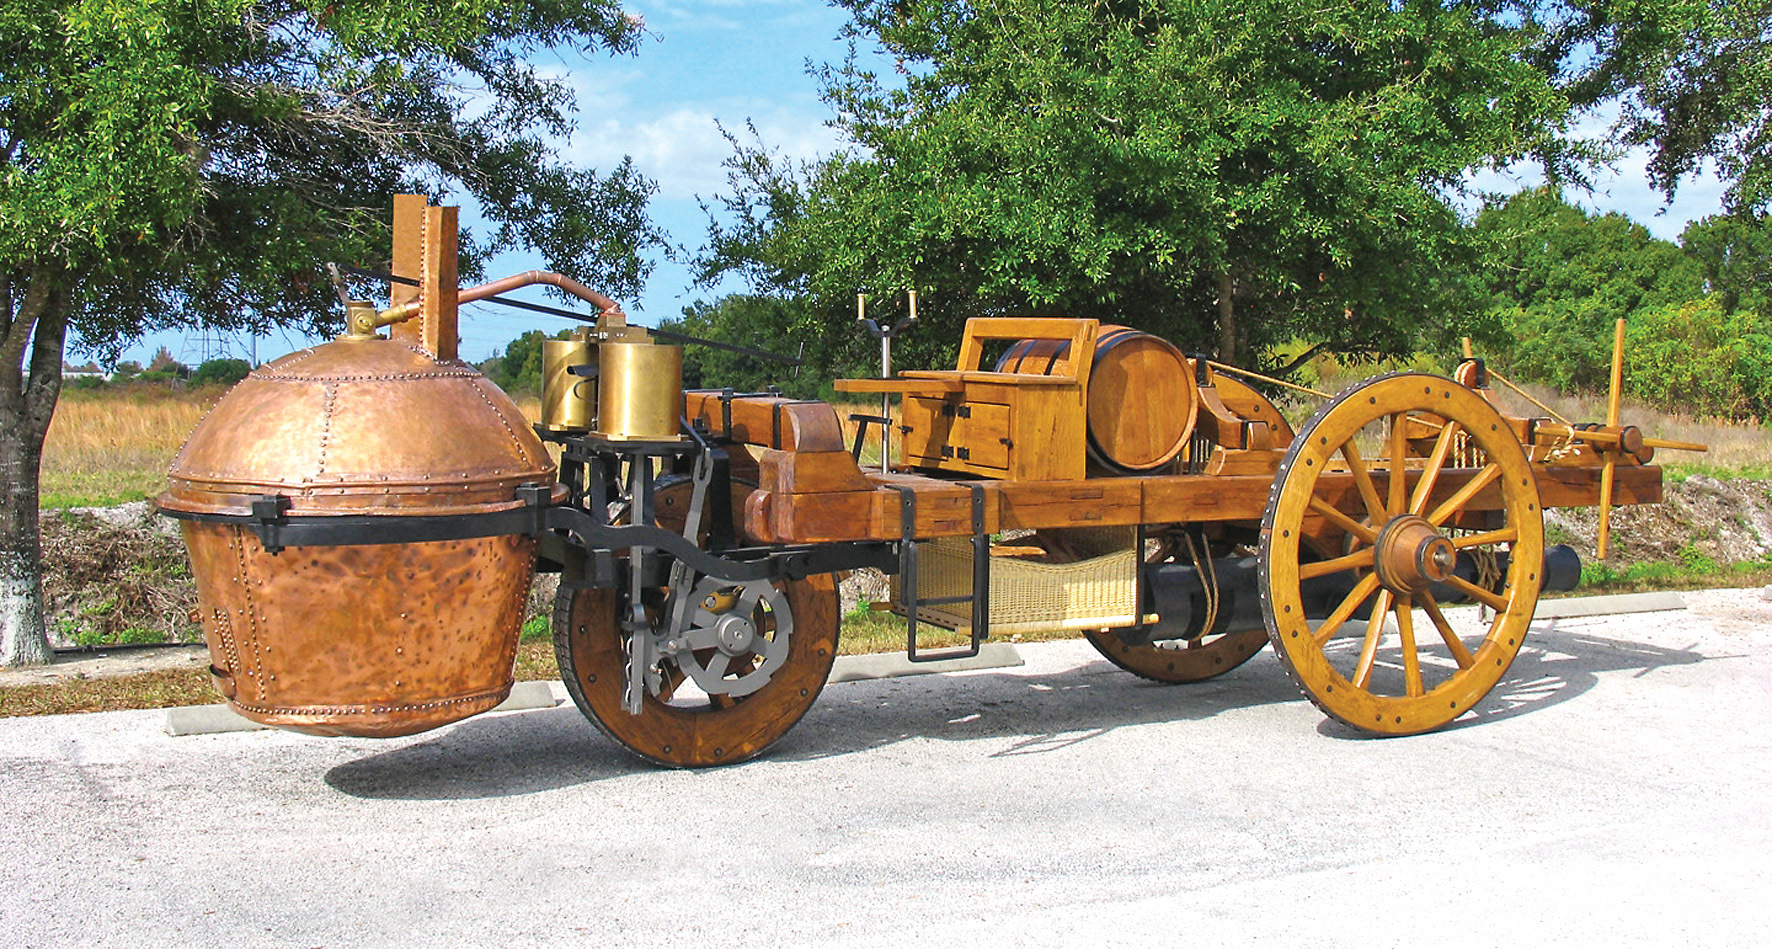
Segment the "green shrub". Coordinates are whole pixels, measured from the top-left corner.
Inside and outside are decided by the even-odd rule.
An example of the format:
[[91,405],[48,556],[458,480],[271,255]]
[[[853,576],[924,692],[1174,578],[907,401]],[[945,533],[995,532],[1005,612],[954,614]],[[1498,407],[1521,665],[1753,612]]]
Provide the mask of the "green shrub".
[[1689,303],[1647,308],[1634,313],[1627,324],[1627,391],[1671,411],[1736,418],[1767,416],[1772,410],[1772,326],[1755,310],[1726,311],[1715,294]]
[[245,359],[207,359],[191,374],[190,381],[191,386],[216,385],[234,385],[246,377],[251,371],[251,366]]

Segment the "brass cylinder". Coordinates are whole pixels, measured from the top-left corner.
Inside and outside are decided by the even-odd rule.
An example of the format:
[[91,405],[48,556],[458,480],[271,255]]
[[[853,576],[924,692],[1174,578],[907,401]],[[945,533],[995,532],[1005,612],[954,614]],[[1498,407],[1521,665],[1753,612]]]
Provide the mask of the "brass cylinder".
[[587,339],[545,340],[543,346],[543,391],[541,424],[546,430],[560,432],[587,432],[592,428],[597,404],[597,385],[594,379],[572,375],[570,367],[594,363],[595,346]]
[[678,437],[683,398],[682,387],[682,347],[644,341],[606,341],[599,346],[598,416],[596,434],[616,441],[670,440]]

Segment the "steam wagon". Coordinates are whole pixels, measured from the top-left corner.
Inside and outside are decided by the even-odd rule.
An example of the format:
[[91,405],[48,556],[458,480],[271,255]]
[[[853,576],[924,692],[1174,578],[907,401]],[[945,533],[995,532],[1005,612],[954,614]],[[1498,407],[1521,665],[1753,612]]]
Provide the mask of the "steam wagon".
[[[175,459],[159,510],[181,520],[195,569],[215,682],[234,710],[265,724],[320,734],[386,736],[430,729],[492,708],[508,694],[526,593],[537,569],[561,576],[552,629],[565,685],[584,715],[630,752],[665,766],[706,766],[746,760],[783,736],[815,702],[838,652],[838,576],[868,566],[894,577],[888,607],[903,618],[912,661],[975,655],[986,636],[1070,628],[1127,672],[1165,683],[1195,682],[1230,671],[1270,644],[1299,688],[1330,718],[1390,736],[1434,729],[1468,712],[1496,685],[1521,647],[1541,591],[1572,588],[1581,570],[1574,550],[1544,544],[1543,508],[1659,502],[1656,448],[1702,448],[1654,440],[1617,419],[1617,385],[1605,424],[1509,415],[1498,408],[1481,361],[1466,360],[1453,378],[1410,372],[1372,377],[1330,398],[1297,430],[1240,370],[1184,353],[1160,338],[1084,317],[969,320],[955,368],[839,381],[839,391],[899,400],[899,415],[864,416],[851,442],[831,404],[728,389],[683,391],[680,345],[628,322],[615,302],[562,276],[535,272],[464,290],[455,275],[455,210],[398,197],[388,307],[348,300],[345,335],[262,366],[219,403]],[[573,339],[547,343],[543,421],[532,426],[502,392],[456,356],[456,306],[534,283],[548,283],[597,307]],[[891,447],[879,465],[862,463],[862,435],[877,428]],[[963,646],[931,649],[918,641],[933,626],[959,631]]]

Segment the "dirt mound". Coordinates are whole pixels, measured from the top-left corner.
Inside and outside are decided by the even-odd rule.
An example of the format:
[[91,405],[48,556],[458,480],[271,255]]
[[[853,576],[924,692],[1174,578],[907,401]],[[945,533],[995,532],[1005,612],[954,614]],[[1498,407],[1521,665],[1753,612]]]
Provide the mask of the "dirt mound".
[[201,629],[192,619],[198,603],[186,551],[174,525],[153,513],[145,501],[115,507],[43,511],[41,520],[45,594],[51,643],[58,647],[123,643],[200,642]]
[[[1720,564],[1760,560],[1772,555],[1772,480],[1720,480],[1696,474],[1682,482],[1665,484],[1663,504],[1615,508],[1612,517],[1610,562],[1615,565],[1639,562],[1698,562],[1699,557]],[[1546,510],[1547,541],[1574,545],[1585,558],[1592,555],[1597,534],[1598,518],[1597,508]]]

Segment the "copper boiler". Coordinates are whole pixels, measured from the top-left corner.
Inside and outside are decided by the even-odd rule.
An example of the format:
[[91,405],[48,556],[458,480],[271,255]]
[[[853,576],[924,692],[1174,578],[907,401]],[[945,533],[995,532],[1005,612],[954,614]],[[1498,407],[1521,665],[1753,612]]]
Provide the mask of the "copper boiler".
[[534,560],[535,538],[521,534],[423,542],[290,547],[273,554],[239,518],[251,514],[254,502],[280,496],[285,517],[328,516],[386,519],[390,529],[402,518],[482,515],[520,507],[519,486],[555,482],[554,465],[522,414],[506,395],[466,363],[439,359],[415,342],[378,338],[343,339],[286,356],[257,370],[226,396],[192,434],[169,470],[170,488],[156,502],[165,513],[182,516],[217,686],[236,712],[261,723],[319,734],[389,736],[426,730],[490,709],[506,698]]

